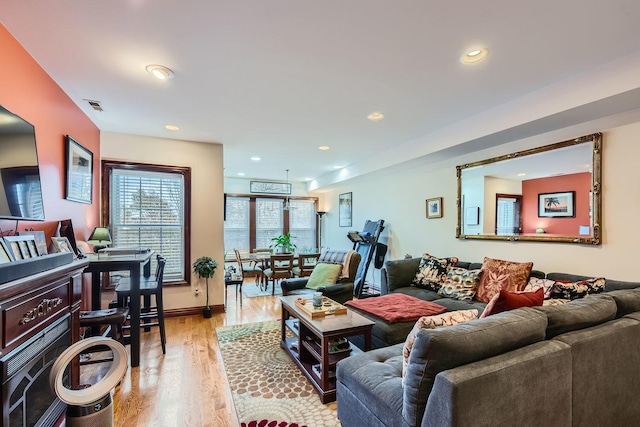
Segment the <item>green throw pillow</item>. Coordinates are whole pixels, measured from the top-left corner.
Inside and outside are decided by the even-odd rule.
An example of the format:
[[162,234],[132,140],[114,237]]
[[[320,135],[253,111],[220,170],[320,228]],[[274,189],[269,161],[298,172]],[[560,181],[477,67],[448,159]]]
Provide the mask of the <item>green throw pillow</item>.
[[306,288],[311,289],[316,289],[321,286],[330,285],[335,284],[339,275],[342,270],[342,264],[322,263],[323,262],[316,264],[307,283]]

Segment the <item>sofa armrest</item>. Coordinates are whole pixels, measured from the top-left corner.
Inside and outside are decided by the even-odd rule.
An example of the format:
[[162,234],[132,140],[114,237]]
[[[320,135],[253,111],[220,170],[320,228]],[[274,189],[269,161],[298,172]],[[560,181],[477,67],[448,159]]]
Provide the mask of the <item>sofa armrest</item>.
[[322,292],[324,296],[329,296],[346,292],[352,292],[354,284],[353,282],[344,282],[330,285],[321,286],[317,288],[317,292]]
[[399,288],[409,286],[415,277],[417,271],[420,264],[421,258],[409,258],[407,259],[395,260],[387,261],[382,271],[381,290],[381,294],[387,294]]
[[308,282],[308,277],[303,278],[297,278],[285,279],[280,282],[281,287],[283,292],[283,296],[287,296],[290,291],[306,288],[305,287]]

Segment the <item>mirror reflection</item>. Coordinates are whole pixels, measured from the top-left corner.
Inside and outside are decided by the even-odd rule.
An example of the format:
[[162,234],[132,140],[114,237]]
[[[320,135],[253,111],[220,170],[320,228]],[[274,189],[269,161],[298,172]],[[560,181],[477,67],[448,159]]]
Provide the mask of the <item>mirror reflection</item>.
[[600,218],[601,182],[600,164],[602,137],[598,133],[570,140],[463,165],[457,166],[458,190],[458,222],[455,236],[464,239],[543,241],[590,244],[601,244]]

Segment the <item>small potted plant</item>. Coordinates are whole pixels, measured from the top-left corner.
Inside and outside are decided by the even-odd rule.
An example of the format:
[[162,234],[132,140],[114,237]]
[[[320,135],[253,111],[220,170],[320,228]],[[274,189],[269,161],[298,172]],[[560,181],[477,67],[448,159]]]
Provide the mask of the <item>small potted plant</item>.
[[212,315],[212,310],[209,304],[208,279],[214,277],[215,271],[218,266],[218,262],[210,257],[206,256],[202,256],[195,261],[193,265],[193,272],[198,275],[199,278],[205,278],[206,288],[206,305],[203,309],[203,318],[210,318]]
[[291,242],[291,237],[290,233],[285,233],[271,239],[274,243],[268,247],[272,248],[276,248],[276,252],[285,253],[289,253],[293,252],[296,248],[295,244]]

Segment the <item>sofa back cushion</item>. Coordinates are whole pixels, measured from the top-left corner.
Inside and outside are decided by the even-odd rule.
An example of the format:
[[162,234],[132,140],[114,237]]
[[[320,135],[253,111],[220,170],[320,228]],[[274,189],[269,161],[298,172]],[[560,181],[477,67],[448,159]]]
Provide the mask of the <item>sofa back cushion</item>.
[[417,271],[421,261],[421,258],[408,258],[406,259],[386,261],[383,274],[383,286],[387,289],[382,293],[391,292],[398,288],[409,286],[415,277]]
[[613,298],[616,303],[617,308],[616,319],[634,312],[640,311],[640,289],[621,289],[605,293],[609,296]]
[[403,391],[403,416],[409,425],[420,425],[428,398],[436,376],[440,372],[483,359],[494,356],[540,341],[544,339],[547,322],[546,316],[532,308],[522,308],[513,311],[505,312],[485,318],[440,329],[422,329],[418,332],[409,358]]
[[545,338],[550,339],[560,334],[597,325],[616,318],[617,306],[615,301],[612,297],[605,294],[599,294],[597,295],[590,295],[584,298],[575,300],[565,304],[549,306],[535,307],[535,309],[540,311],[546,315],[548,319],[548,325]]

